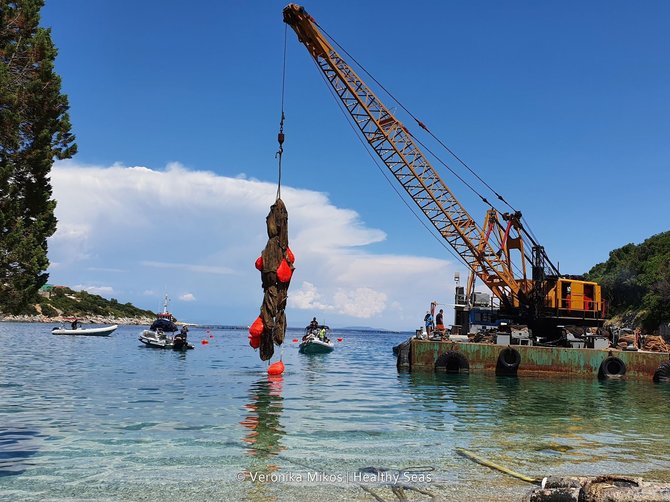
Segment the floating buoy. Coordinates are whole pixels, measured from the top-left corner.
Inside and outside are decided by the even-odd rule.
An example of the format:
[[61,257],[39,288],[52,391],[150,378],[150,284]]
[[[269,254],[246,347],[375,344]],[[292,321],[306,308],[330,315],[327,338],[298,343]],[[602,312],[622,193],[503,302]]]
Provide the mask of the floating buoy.
[[343,338],[337,338],[338,343],[339,342],[342,342],[343,340]]
[[295,338],[291,341],[295,343],[299,341],[297,340],[299,339]]
[[207,345],[209,343],[208,340],[203,339],[201,342],[202,345]]
[[249,338],[249,342],[250,346],[254,349],[258,349],[260,346],[260,335],[256,336],[249,335],[251,336],[247,337]]
[[263,260],[262,256],[259,256],[255,262],[255,268],[260,271],[262,271],[263,267]]
[[263,321],[260,315],[258,317],[250,327],[249,329],[249,333],[253,336],[259,336],[263,333],[264,327]]
[[215,336],[210,334],[209,337],[210,339],[215,338],[213,337]]
[[281,360],[279,361],[274,363],[269,366],[267,371],[269,375],[281,375],[284,371],[285,367],[283,362]]
[[295,257],[290,248],[291,247],[287,247],[286,256],[287,261],[292,264],[295,262]]
[[292,271],[287,262],[284,258],[277,270],[277,278],[280,282],[284,283],[288,283],[290,280],[292,275]]

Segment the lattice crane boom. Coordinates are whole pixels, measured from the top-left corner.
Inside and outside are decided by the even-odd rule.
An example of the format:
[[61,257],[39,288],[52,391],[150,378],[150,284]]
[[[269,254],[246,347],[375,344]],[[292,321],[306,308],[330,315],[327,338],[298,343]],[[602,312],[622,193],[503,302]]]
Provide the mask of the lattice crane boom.
[[[294,29],[300,41],[307,49],[368,143],[439,233],[463,259],[468,266],[499,299],[511,306],[520,306],[520,298],[528,294],[528,280],[515,278],[508,249],[495,249],[490,238],[492,232],[481,228],[460,203],[418,147],[409,131],[380,100],[332,46],[319,29],[315,21],[301,6],[290,4],[284,10],[284,21]],[[486,225],[499,223],[497,218],[487,216]]]

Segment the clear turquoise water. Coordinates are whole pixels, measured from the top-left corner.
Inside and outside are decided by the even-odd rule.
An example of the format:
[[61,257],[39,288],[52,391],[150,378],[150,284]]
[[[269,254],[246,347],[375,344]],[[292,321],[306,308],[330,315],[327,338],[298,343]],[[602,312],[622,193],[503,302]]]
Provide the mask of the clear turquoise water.
[[[0,323],[0,499],[15,501],[52,500],[204,501],[221,500],[276,501],[375,500],[368,490],[387,501],[399,499],[391,490],[391,475],[396,474],[404,484],[449,500],[518,500],[530,487],[523,482],[488,469],[455,454],[458,446],[530,476],[561,475],[638,474],[653,480],[670,482],[669,385],[589,380],[509,379],[480,375],[397,374],[391,347],[409,336],[335,332],[344,339],[332,354],[307,356],[297,353],[298,331],[289,332],[283,354],[286,370],[282,378],[270,379],[257,353],[248,346],[246,331],[193,331],[189,338],[197,348],[185,354],[146,348],[137,341],[139,327],[121,327],[109,338],[52,336],[49,325]],[[363,480],[358,470],[368,467],[391,469],[386,474]],[[428,495],[405,489],[408,500],[428,500]]]

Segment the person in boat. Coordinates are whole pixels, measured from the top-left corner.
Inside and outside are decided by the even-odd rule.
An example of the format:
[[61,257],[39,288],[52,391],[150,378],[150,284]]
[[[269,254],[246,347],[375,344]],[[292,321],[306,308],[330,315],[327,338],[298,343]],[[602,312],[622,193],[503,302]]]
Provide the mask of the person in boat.
[[317,320],[316,317],[314,317],[308,326],[310,331],[318,331],[318,325],[319,325]]
[[188,330],[189,332],[188,326],[184,325],[181,329],[180,334],[181,337],[186,341],[188,334]]
[[74,319],[71,324],[71,328],[74,330],[78,329],[78,328],[81,324],[77,318],[74,318]]
[[321,328],[320,332],[319,330],[319,335],[318,335],[320,340],[325,342],[327,340],[326,337],[326,330],[325,328]]

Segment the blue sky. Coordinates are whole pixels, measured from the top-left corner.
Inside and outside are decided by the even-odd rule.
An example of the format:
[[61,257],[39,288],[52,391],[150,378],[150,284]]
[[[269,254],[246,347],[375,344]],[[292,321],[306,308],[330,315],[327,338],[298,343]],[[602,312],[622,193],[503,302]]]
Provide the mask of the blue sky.
[[[253,262],[264,245],[265,215],[274,198],[284,39],[282,10],[287,2],[224,2],[128,1],[48,0],[41,16],[60,51],[57,62],[80,151],[73,160],[56,164],[52,175],[60,228],[50,241],[51,283],[73,286],[158,310],[165,291],[177,317],[194,322],[252,323],[263,295]],[[303,4],[317,22],[441,139],[521,212],[562,273],[583,273],[621,246],[667,230],[670,145],[670,65],[668,61],[670,5],[665,1],[463,2],[338,1]],[[417,221],[379,172],[343,116],[303,46],[289,28],[285,104],[284,197],[289,210],[290,236],[298,267],[289,294],[288,325],[302,326],[315,315],[336,326],[364,325],[394,329],[417,328],[431,299],[448,306],[452,300],[454,271],[467,272]],[[483,220],[485,210],[460,183],[441,170],[446,182],[474,218]],[[398,115],[414,133],[417,128],[410,118]]]

